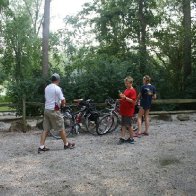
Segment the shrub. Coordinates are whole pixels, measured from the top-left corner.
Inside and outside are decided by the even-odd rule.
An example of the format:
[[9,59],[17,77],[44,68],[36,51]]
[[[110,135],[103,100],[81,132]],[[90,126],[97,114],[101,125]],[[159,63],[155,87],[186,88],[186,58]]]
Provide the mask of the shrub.
[[[30,79],[32,80],[27,80],[21,81],[17,83],[9,83],[8,88],[7,86],[8,92],[8,97],[9,95],[11,102],[17,105],[14,108],[16,109],[17,115],[21,115],[22,113],[22,101],[24,96],[26,98],[26,102],[44,102],[44,89],[48,82],[48,81],[41,79]],[[30,105],[27,104],[26,107],[26,114],[29,116],[35,116],[43,114],[43,107]]]

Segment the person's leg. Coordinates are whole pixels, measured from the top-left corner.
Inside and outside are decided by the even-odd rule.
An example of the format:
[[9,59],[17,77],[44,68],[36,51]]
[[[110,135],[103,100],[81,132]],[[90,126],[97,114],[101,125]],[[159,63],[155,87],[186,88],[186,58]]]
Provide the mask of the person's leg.
[[68,142],[66,134],[64,128],[60,131],[61,140],[62,138],[64,145],[64,149],[73,148],[75,147],[75,143],[72,143]]
[[41,135],[40,142],[40,146],[45,146],[45,141],[48,134],[48,131],[46,130],[44,130]]
[[137,123],[138,125],[138,134],[141,134],[142,132],[142,117],[144,114],[144,110],[145,109],[141,108],[139,110]]
[[145,132],[144,133],[148,134],[148,131],[150,122],[149,111],[151,110],[148,109],[144,111],[146,112],[144,114],[145,120]]
[[38,153],[40,153],[42,151],[49,151],[50,149],[45,147],[45,144],[46,138],[48,134],[48,130],[44,130],[41,135],[40,140],[40,147],[38,149]]
[[38,154],[43,151],[46,152],[44,151],[49,151],[50,149],[45,147],[45,141],[48,134],[48,131],[46,130],[44,130],[41,135],[40,142],[40,147],[38,149]]
[[122,125],[121,129],[120,138],[118,144],[118,145],[122,144],[126,141],[125,138],[126,130],[126,126],[124,126]]
[[134,144],[134,138],[133,140],[134,135],[133,126],[133,118],[131,117],[130,116],[127,120],[128,126],[127,125],[129,132],[130,136],[128,140],[127,140],[129,143]]
[[125,124],[125,118],[126,117],[122,116],[121,121],[121,127],[120,134],[120,138],[118,143],[119,145],[125,142],[126,127],[124,124]]
[[130,133],[130,137],[127,141],[132,144],[134,144],[133,134],[134,136],[133,127],[131,126],[128,127]]
[[56,117],[55,121],[53,121],[54,125],[55,126],[58,131],[59,129],[59,133],[61,137],[61,138],[63,141],[64,145],[64,149],[73,148],[75,147],[75,143],[72,143],[68,142],[67,137],[65,131],[64,124],[64,120],[61,113],[59,112],[57,112],[55,113]]
[[45,144],[46,138],[50,129],[51,129],[51,123],[50,125],[49,114],[48,116],[49,112],[46,110],[45,109],[44,113],[43,128],[44,130],[41,135],[40,140],[40,145],[39,149],[45,149],[45,151],[48,150],[50,149],[45,148]]
[[60,131],[60,135],[62,140],[63,140],[64,145],[68,145],[68,143],[65,131],[64,129]]
[[124,139],[125,139],[126,130],[126,126],[122,126],[121,129],[121,138]]
[[134,127],[130,126],[129,125],[128,130],[129,128],[130,138],[133,138],[134,134],[133,128]]

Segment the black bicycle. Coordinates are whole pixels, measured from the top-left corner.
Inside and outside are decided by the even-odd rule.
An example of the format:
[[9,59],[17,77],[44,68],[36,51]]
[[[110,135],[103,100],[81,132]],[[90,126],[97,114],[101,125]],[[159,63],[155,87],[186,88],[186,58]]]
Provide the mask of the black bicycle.
[[73,106],[67,106],[62,109],[62,112],[64,120],[64,124],[67,135],[76,135],[80,133],[81,129],[90,133],[94,135],[97,135],[97,131],[99,124],[99,118],[100,114],[96,109],[96,107],[93,101],[94,100],[88,99],[89,100],[84,100],[78,99],[80,100],[73,100],[78,103],[78,104],[77,108],[79,109],[78,111],[74,111],[73,108]]

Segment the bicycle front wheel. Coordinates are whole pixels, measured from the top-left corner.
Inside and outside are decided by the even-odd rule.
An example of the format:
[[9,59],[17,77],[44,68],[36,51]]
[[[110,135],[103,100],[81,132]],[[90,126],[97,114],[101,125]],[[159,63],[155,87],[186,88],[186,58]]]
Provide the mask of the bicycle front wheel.
[[72,118],[64,116],[64,125],[65,131],[67,136],[69,136],[72,131],[73,125],[74,123]]
[[109,132],[112,127],[114,123],[114,119],[112,115],[108,114],[106,115],[99,120],[99,125],[97,129],[97,134],[99,135],[103,135]]
[[91,116],[87,116],[85,120],[85,122],[86,128],[88,132],[94,135],[97,135],[97,130],[99,125],[98,120],[99,122],[99,118],[93,119],[93,120],[89,117]]
[[110,133],[116,130],[120,124],[121,122],[120,118],[119,118],[118,114],[114,113],[113,113],[112,117],[113,115],[113,123],[109,131],[108,132]]

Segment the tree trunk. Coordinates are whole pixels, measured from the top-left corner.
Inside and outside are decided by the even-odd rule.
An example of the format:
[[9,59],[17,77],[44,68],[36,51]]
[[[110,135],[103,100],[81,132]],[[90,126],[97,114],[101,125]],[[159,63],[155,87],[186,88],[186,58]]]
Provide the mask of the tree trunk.
[[144,13],[145,5],[145,0],[138,0],[139,9],[138,14],[139,21],[140,25],[139,32],[139,48],[140,64],[140,72],[141,74],[145,74],[147,62],[147,58],[146,41],[146,21]]
[[43,28],[43,32],[42,49],[42,71],[43,77],[47,77],[48,76],[49,64],[48,56],[49,42],[49,31],[50,15],[50,4],[51,0],[45,0],[44,11],[44,15]]
[[183,0],[183,19],[184,37],[183,54],[183,58],[184,76],[184,82],[191,73],[191,11],[190,0]]

